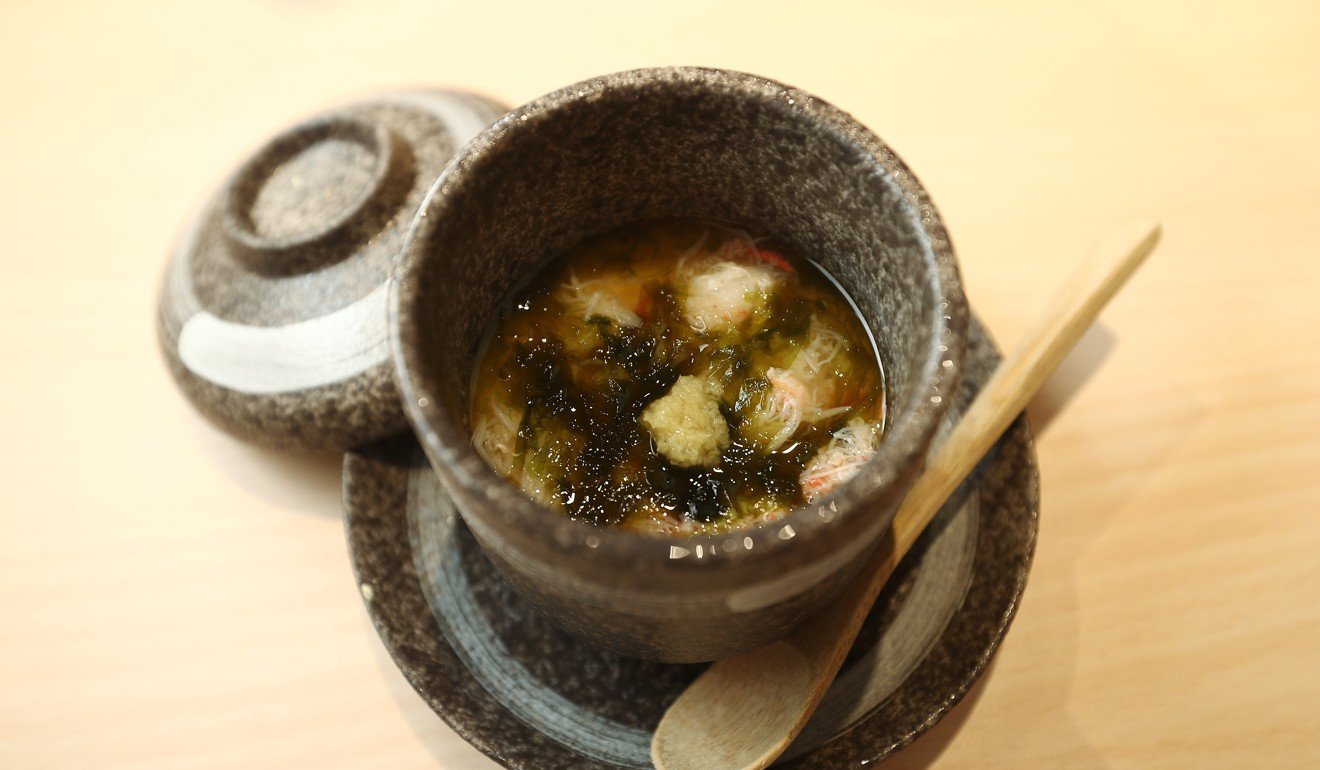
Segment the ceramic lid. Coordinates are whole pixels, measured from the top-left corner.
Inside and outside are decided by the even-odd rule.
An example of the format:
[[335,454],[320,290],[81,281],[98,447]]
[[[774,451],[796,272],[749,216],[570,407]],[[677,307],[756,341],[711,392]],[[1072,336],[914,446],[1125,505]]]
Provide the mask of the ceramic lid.
[[461,146],[507,111],[505,107],[481,96],[452,91],[391,91],[316,115],[275,136],[242,163],[188,226],[171,259],[159,297],[158,331],[163,353],[179,386],[201,413],[232,434],[271,447],[308,450],[344,449],[403,430],[407,426],[395,389],[388,349],[386,288],[391,266],[426,192]]

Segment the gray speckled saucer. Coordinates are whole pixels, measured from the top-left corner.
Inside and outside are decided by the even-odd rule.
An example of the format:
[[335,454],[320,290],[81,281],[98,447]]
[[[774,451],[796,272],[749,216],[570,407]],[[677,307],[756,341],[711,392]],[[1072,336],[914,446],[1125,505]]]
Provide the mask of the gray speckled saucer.
[[483,97],[458,91],[416,90],[383,93],[312,117],[273,137],[241,165],[196,216],[177,244],[159,294],[158,338],[168,365],[182,391],[206,417],[238,437],[278,448],[311,450],[342,449],[399,432],[406,426],[394,383],[387,342],[387,279],[406,232],[427,190],[465,143],[506,111],[504,107]]
[[[478,749],[510,768],[648,768],[650,735],[665,708],[702,669],[702,665],[670,665],[624,658],[589,647],[554,626],[508,587],[467,532],[413,437],[398,437],[346,455],[344,471],[346,526],[353,564],[368,611],[385,645],[409,681],[438,714]],[[961,698],[984,669],[1006,631],[1025,585],[1037,532],[1038,483],[1033,442],[1025,419],[1020,417],[891,578],[822,707],[779,765],[796,768],[850,768],[884,759],[930,728]],[[984,329],[973,321],[963,384],[955,406],[959,415],[999,359]]]

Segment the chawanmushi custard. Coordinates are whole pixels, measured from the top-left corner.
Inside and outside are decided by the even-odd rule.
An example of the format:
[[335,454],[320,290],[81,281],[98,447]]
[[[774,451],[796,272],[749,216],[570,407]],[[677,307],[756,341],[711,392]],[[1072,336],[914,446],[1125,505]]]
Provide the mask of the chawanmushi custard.
[[782,245],[723,224],[683,219],[634,225],[586,242],[549,261],[508,299],[489,333],[473,374],[470,421],[474,446],[492,468],[534,500],[573,519],[647,533],[679,535],[715,532],[774,520],[840,486],[874,455],[884,428],[883,378],[873,342],[845,293],[816,266]]

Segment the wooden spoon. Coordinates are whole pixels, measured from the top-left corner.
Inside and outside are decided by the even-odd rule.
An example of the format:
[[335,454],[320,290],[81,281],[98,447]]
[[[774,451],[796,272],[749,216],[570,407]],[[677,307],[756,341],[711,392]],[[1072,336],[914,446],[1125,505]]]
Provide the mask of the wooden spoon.
[[715,662],[669,707],[657,728],[652,743],[652,760],[658,770],[761,769],[772,763],[802,730],[836,675],[863,622],[892,571],[951,494],[1010,425],[1111,298],[1153,250],[1162,232],[1158,224],[1135,225],[1104,245],[1073,276],[1038,323],[1000,365],[941,447],[928,460],[927,466],[896,513],[891,529],[857,578],[823,612],[784,639],[736,657]]

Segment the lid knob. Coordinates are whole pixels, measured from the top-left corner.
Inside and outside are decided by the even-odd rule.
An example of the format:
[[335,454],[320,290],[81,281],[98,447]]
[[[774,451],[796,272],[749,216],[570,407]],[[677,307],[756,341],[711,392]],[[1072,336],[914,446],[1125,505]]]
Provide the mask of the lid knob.
[[356,235],[375,232],[377,225],[398,209],[412,184],[415,171],[409,149],[382,124],[357,115],[331,114],[291,129],[268,142],[234,176],[221,202],[221,224],[237,258],[254,270],[269,275],[290,275],[317,269],[353,254]]

